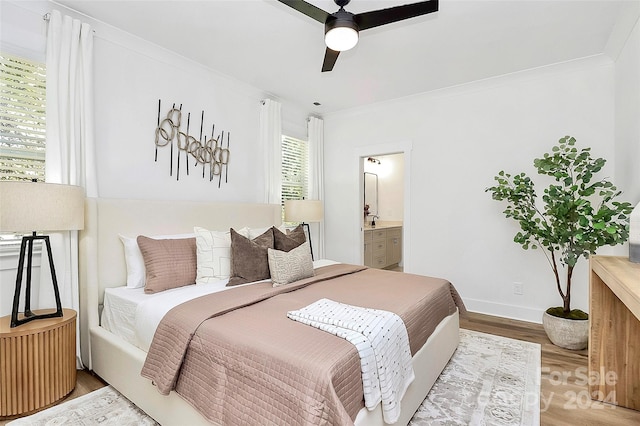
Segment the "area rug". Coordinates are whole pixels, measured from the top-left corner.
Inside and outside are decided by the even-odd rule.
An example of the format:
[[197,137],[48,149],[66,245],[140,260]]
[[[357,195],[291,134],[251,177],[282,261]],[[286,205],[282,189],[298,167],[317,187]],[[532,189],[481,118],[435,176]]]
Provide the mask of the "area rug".
[[106,426],[152,426],[159,425],[155,421],[109,385],[100,389],[24,418],[17,419],[7,424],[13,426],[93,426],[97,425]]
[[[411,421],[410,426],[478,425],[483,426],[519,425],[524,426],[539,425],[540,353],[540,345],[462,329],[460,333],[461,340],[458,348]],[[107,386],[101,389],[27,417],[10,422],[7,426],[49,426],[78,425],[82,426],[101,425],[118,426],[157,425],[157,423],[111,387]]]
[[461,340],[458,348],[409,424],[411,426],[496,425],[539,425],[540,410],[539,405],[541,348],[538,344],[460,329]]

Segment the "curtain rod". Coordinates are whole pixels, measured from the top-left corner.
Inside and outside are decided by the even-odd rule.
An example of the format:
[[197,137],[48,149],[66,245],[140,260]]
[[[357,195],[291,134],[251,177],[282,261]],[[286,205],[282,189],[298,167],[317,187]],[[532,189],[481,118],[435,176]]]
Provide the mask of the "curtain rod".
[[[51,13],[47,13],[43,15],[42,18],[44,21],[49,22],[50,20]],[[96,34],[95,28],[94,30],[92,27],[91,32],[94,34]]]

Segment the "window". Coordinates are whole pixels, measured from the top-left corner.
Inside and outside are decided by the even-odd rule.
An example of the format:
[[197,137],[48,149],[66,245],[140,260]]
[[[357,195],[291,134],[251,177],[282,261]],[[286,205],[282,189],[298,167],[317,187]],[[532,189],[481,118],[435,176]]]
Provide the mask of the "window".
[[287,136],[282,136],[282,206],[285,200],[299,200],[307,197],[308,187],[308,174],[309,164],[308,142]]
[[[39,63],[4,53],[0,53],[0,180],[37,180],[44,181],[45,167],[45,144],[46,72],[44,64]],[[0,235],[0,254],[7,253],[16,254],[20,246],[21,234],[4,233]],[[39,243],[35,248],[36,253],[39,249]]]
[[44,181],[46,118],[46,72],[45,65],[5,53],[0,53],[0,180],[37,180]]

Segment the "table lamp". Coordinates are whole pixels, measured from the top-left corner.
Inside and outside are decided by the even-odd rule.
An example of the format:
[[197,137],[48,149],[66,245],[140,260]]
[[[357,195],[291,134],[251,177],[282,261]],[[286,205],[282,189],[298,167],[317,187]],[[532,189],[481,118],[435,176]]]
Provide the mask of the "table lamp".
[[310,230],[308,222],[319,222],[323,220],[323,208],[322,201],[318,200],[306,200],[285,200],[285,222],[301,222],[304,229],[306,227],[309,238],[309,243],[312,259],[313,261],[313,253]]
[[[10,326],[15,327],[33,320],[59,317],[63,316],[62,308],[52,255],[49,235],[36,235],[36,230],[43,231],[63,231],[84,229],[84,191],[82,187],[69,185],[18,181],[0,181],[0,232],[32,232],[32,235],[26,235],[22,237]],[[51,273],[56,304],[56,311],[52,313],[36,314],[31,311],[30,301],[31,297],[31,278],[32,258],[34,242],[43,239],[48,255],[48,261]],[[23,277],[25,256],[27,260],[25,298],[25,305],[22,317],[18,318],[19,302]]]

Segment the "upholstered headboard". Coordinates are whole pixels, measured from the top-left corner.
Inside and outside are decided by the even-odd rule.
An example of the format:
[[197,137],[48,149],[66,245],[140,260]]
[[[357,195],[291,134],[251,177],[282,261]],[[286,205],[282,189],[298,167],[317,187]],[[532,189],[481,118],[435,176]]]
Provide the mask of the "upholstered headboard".
[[80,335],[83,359],[89,359],[89,329],[99,325],[99,308],[102,303],[105,288],[126,285],[126,269],[123,246],[119,238],[119,234],[129,237],[192,233],[194,225],[213,230],[226,230],[230,228],[253,227],[262,227],[281,224],[281,209],[280,205],[264,204],[222,203],[179,201],[139,200],[88,198],[85,204],[85,228],[80,234],[79,250],[80,284]]

